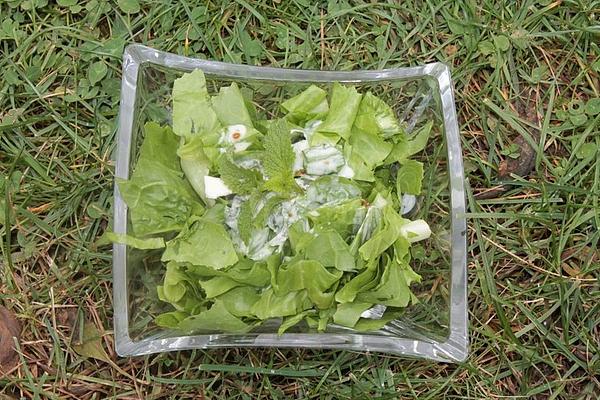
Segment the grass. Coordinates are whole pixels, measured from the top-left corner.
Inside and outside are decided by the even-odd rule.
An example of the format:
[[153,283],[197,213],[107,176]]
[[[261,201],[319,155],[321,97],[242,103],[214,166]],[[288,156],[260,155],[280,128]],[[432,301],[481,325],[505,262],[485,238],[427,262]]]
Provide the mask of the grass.
[[[286,0],[184,2],[168,1],[156,4],[145,1],[12,0],[0,2],[0,169],[4,177],[0,187],[0,230],[3,272],[0,283],[0,302],[17,316],[23,326],[17,367],[0,379],[0,396],[35,398],[373,398],[498,398],[595,399],[600,396],[600,303],[598,242],[600,237],[600,117],[594,104],[600,93],[599,1],[469,1],[367,2]],[[109,225],[112,196],[112,164],[123,45],[135,41],[171,52],[232,62],[298,68],[350,70],[405,66],[440,60],[452,66],[469,190],[469,283],[471,355],[462,365],[445,365],[375,354],[302,350],[248,350],[192,351],[128,359],[115,357],[111,331],[111,254],[104,248],[95,248],[93,242]],[[533,168],[525,177],[498,174],[503,161],[520,158],[519,146],[512,145],[518,136],[534,150]],[[480,192],[505,184],[495,197],[481,199]]]

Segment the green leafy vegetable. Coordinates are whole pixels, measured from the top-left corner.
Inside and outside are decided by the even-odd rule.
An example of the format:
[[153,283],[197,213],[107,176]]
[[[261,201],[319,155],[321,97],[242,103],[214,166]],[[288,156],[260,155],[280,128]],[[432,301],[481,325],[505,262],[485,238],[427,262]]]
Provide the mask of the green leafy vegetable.
[[204,290],[206,297],[210,299],[225,293],[233,288],[242,285],[238,282],[225,276],[219,276],[206,280],[207,281],[201,280],[199,281],[200,287]]
[[200,218],[188,228],[182,231],[178,236],[167,243],[165,251],[162,257],[162,261],[173,261],[177,262],[203,265],[217,269],[221,269],[234,264],[239,260],[230,238],[223,226],[212,221]]
[[417,195],[421,193],[421,188],[423,177],[423,163],[413,160],[407,160],[402,162],[401,166],[398,171],[396,180],[398,193]]
[[344,240],[336,231],[325,231],[317,234],[307,246],[305,251],[307,259],[320,261],[326,267],[334,267],[341,271],[351,271],[355,270],[355,262],[354,257],[350,252],[348,244]]
[[186,332],[209,331],[223,331],[237,333],[242,333],[248,331],[251,327],[251,325],[245,323],[240,319],[231,314],[227,309],[223,301],[217,300],[210,309],[199,314],[190,316],[179,322],[178,329]]
[[197,134],[201,134],[213,132],[219,129],[220,125],[216,115],[211,106],[204,75],[201,70],[196,70],[175,80],[173,90],[173,131],[178,135],[187,137]]
[[270,281],[270,273],[265,262],[254,262],[251,260],[245,259],[241,259],[238,263],[224,270],[217,270],[211,267],[199,265],[188,265],[187,268],[192,275],[200,277],[202,279],[213,277],[225,277],[245,285],[260,287],[266,286]]
[[219,93],[212,98],[212,107],[222,125],[225,126],[236,125],[240,124],[253,129],[253,124],[244,99],[240,90],[237,84],[234,82],[228,87],[221,87]]
[[380,284],[372,290],[359,293],[356,297],[357,301],[368,302],[375,304],[381,304],[396,307],[406,307],[413,298],[409,287],[412,282],[416,281],[420,281],[420,277],[407,265],[398,264],[395,260],[391,260],[386,267],[381,278]]
[[385,161],[386,164],[397,162],[401,162],[408,159],[411,156],[423,150],[426,146],[434,123],[430,121],[420,129],[408,140],[404,138],[397,142],[388,156]]
[[312,260],[300,260],[291,264],[282,266],[277,275],[278,289],[276,290],[280,293],[305,289],[315,289],[324,291],[333,285],[341,276],[340,271],[332,272],[328,271],[320,262]]
[[398,213],[389,205],[383,209],[383,215],[382,222],[371,238],[364,243],[359,249],[359,253],[365,261],[373,260],[390,247],[399,237],[401,232],[400,227],[408,222],[408,221],[398,215]]
[[174,312],[169,312],[158,315],[155,319],[155,323],[159,326],[167,328],[176,328],[182,320],[189,316],[187,313],[180,311],[172,311]]
[[367,163],[360,153],[360,148],[351,146],[348,142],[344,148],[344,153],[348,164],[353,171],[352,179],[359,181],[373,182],[375,179],[374,171]]
[[252,306],[259,301],[261,297],[256,288],[248,286],[238,286],[217,297],[221,301],[222,301],[226,309],[233,315],[237,317],[247,317],[251,312]]
[[310,233],[305,231],[303,221],[298,221],[291,225],[288,232],[290,244],[291,248],[294,253],[300,253],[304,251],[304,250],[313,239],[314,235]]
[[344,86],[336,82],[332,88],[331,103],[328,114],[323,123],[318,127],[317,131],[310,139],[312,145],[323,143],[335,144],[340,138],[349,139],[351,131],[361,100],[362,95],[353,87]]
[[352,148],[360,149],[360,156],[364,161],[366,165],[372,168],[381,164],[385,160],[392,150],[393,146],[392,144],[384,140],[381,136],[359,129],[354,129],[350,138],[349,143],[354,147]]
[[221,178],[234,193],[243,194],[247,194],[251,193],[261,186],[262,182],[262,177],[259,171],[254,170],[241,167],[236,164],[227,156],[222,156],[219,160],[218,170]]
[[150,249],[158,249],[166,247],[163,238],[159,237],[142,238],[138,238],[128,235],[121,234],[117,234],[113,232],[105,232],[104,235],[108,240],[117,243],[124,244],[128,246],[133,248],[149,250]]
[[280,120],[273,123],[263,141],[264,151],[263,166],[268,179],[264,186],[268,189],[286,196],[299,191],[299,188],[294,179],[293,167],[295,159],[295,155],[291,145],[291,141],[289,133],[289,128],[285,120]]
[[287,112],[287,118],[291,121],[298,124],[306,123],[311,120],[320,118],[328,113],[327,95],[326,91],[314,85],[311,85],[301,93],[281,103],[281,107]]
[[250,241],[253,228],[253,223],[258,203],[260,199],[260,193],[255,193],[246,201],[242,204],[240,209],[240,213],[237,220],[238,230],[241,238],[247,245]]
[[359,292],[369,290],[379,283],[375,279],[377,276],[376,262],[368,264],[367,268],[359,274],[355,276],[340,289],[336,292],[335,299],[338,303],[346,303],[353,302]]
[[299,323],[308,316],[317,313],[312,310],[308,310],[295,315],[284,318],[278,330],[278,335],[281,335],[290,328]]
[[144,236],[179,230],[185,226],[189,217],[194,214],[199,214],[203,213],[203,207],[190,185],[184,178],[180,168],[176,152],[179,140],[168,127],[161,127],[154,123],[147,123],[145,127],[145,137],[141,147],[137,164],[130,179],[126,180],[117,179],[120,194],[128,206],[134,235],[139,236]]
[[318,208],[313,212],[309,213],[308,217],[312,223],[315,231],[322,232],[331,230],[335,231],[344,239],[351,235],[358,218],[365,213],[365,208],[361,199],[357,198],[350,200],[344,201],[340,203],[329,206],[322,206]]
[[[421,194],[425,165],[410,158],[425,148],[434,125],[430,120],[412,136],[407,137],[391,106],[371,92],[361,94],[353,87],[335,83],[329,92],[314,84],[277,106],[254,107],[252,90],[233,83],[210,96],[204,74],[199,69],[175,80],[172,96],[172,129],[148,122],[137,162],[129,180],[117,180],[119,191],[127,204],[131,231],[124,235],[107,232],[103,239],[124,244],[134,249],[151,251],[150,257],[161,254],[163,281],[156,288],[156,297],[172,307],[154,318],[158,326],[189,333],[202,332],[247,332],[270,318],[280,319],[278,335],[297,325],[301,330],[326,331],[330,323],[360,331],[379,329],[402,313],[404,308],[418,301],[409,288],[421,278],[410,266],[412,243],[429,238],[432,230],[424,220],[411,221],[400,216],[402,194]],[[279,108],[285,114],[282,118],[264,119]]]
[[376,330],[381,328],[401,315],[401,311],[394,311],[390,312],[385,312],[383,316],[379,319],[361,318],[354,326],[354,330],[360,332]]
[[263,320],[271,318],[298,314],[306,309],[310,308],[310,303],[307,294],[305,290],[295,291],[280,295],[275,295],[272,289],[267,289],[261,293],[260,300],[255,303],[251,308],[250,314],[254,315],[259,319]]
[[354,123],[354,126],[358,129],[373,135],[378,134],[384,138],[388,138],[398,134],[403,133],[402,129],[392,108],[381,99],[377,97],[368,91],[362,98]]
[[187,179],[200,198],[207,204],[210,204],[205,194],[205,190],[204,177],[210,174],[209,173],[212,162],[210,158],[206,154],[202,136],[195,136],[179,147],[177,151],[177,154],[180,158],[181,167]]
[[349,327],[354,327],[360,318],[362,313],[371,307],[374,304],[370,303],[352,302],[354,303],[347,303],[339,304],[335,313],[333,316],[333,321],[337,324]]

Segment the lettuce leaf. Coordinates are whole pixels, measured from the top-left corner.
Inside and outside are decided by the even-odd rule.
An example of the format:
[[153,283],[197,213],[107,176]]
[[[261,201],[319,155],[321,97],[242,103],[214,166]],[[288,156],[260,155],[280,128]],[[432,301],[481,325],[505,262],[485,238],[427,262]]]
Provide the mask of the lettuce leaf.
[[426,146],[434,123],[430,121],[420,129],[409,139],[403,138],[396,143],[384,163],[389,164],[406,160],[413,155],[423,150]]
[[296,325],[308,316],[316,314],[316,310],[308,310],[295,315],[284,318],[278,330],[278,335],[281,335],[290,328]]
[[414,160],[406,160],[401,163],[399,170],[398,168],[396,181],[397,185],[397,191],[398,195],[403,194],[408,194],[417,195],[421,193],[421,189],[424,172],[422,163]]
[[163,285],[157,286],[157,295],[160,300],[171,303],[176,310],[180,311],[184,311],[188,313],[193,313],[203,308],[204,300],[194,279],[186,273],[184,267],[176,263],[168,263],[166,267]]
[[372,303],[355,302],[351,303],[347,303],[339,304],[335,313],[333,316],[333,320],[336,324],[352,328],[354,327],[360,318],[362,313],[368,309],[373,305]]
[[173,130],[177,135],[187,137],[208,132],[213,132],[219,130],[220,126],[217,116],[211,106],[204,75],[201,70],[196,70],[175,80],[173,88]]
[[314,236],[313,234],[305,231],[304,226],[304,221],[300,220],[291,225],[288,230],[288,237],[292,251],[295,253],[303,252],[307,245],[313,240]]
[[395,113],[390,106],[371,92],[367,92],[362,98],[354,123],[354,126],[358,129],[373,135],[380,135],[385,139],[403,132]]
[[234,288],[219,296],[218,295],[218,300],[220,300],[228,311],[233,315],[237,317],[248,317],[251,313],[252,306],[259,301],[261,297],[257,288],[246,286],[240,286]]
[[199,218],[184,230],[175,238],[167,242],[166,248],[161,259],[163,261],[173,261],[181,263],[186,263],[203,265],[217,269],[221,269],[234,264],[238,261],[238,257],[236,253],[231,240],[224,227],[220,224],[206,219]]
[[374,287],[378,284],[377,277],[377,262],[372,262],[360,273],[354,277],[344,285],[336,292],[335,299],[338,303],[348,303],[354,301],[359,292],[368,290]]
[[362,199],[356,198],[338,204],[321,206],[312,212],[308,213],[308,217],[312,223],[313,227],[316,232],[322,232],[331,230],[335,231],[344,239],[351,235],[356,223],[356,219],[364,213],[365,209],[362,203]]
[[352,170],[353,171],[353,175],[352,179],[359,181],[373,182],[375,179],[373,168],[369,166],[362,156],[361,157],[359,148],[355,148],[347,142],[344,147],[344,154],[347,163]]
[[237,333],[241,333],[246,332],[253,327],[245,323],[240,319],[231,314],[227,309],[223,301],[216,300],[211,308],[197,315],[193,315],[186,318],[179,322],[177,329],[186,332],[210,331],[214,332],[223,331]]
[[344,240],[336,231],[326,231],[318,233],[307,246],[305,252],[307,259],[319,261],[324,267],[334,267],[338,270],[343,271],[351,271],[355,270],[355,262],[354,257],[350,252],[348,244]]
[[234,82],[228,87],[221,87],[219,92],[216,96],[212,97],[212,107],[217,116],[218,119],[223,126],[227,126],[240,124],[250,128],[254,127],[243,96],[237,84]]
[[389,205],[383,208],[382,218],[382,222],[371,238],[364,243],[359,249],[359,253],[365,261],[373,260],[380,255],[396,242],[400,236],[400,227],[409,221],[403,218]]
[[208,175],[213,161],[205,154],[205,147],[201,136],[194,136],[178,148],[177,154],[180,158],[181,167],[187,179],[194,190],[206,205],[212,205],[213,201],[206,198],[205,189],[204,177]]
[[300,260],[291,264],[281,266],[277,274],[277,281],[278,285],[277,292],[281,293],[301,290],[304,289],[316,289],[322,292],[331,287],[334,283],[340,279],[341,275],[341,271],[329,272],[320,262],[313,260]]
[[287,113],[286,117],[292,122],[296,124],[302,125],[311,120],[320,119],[328,113],[327,92],[313,84],[299,94],[281,103],[281,108]]
[[290,292],[280,295],[276,295],[271,287],[262,292],[259,299],[251,308],[250,314],[253,315],[262,320],[277,317],[283,317],[297,314],[309,308],[311,305],[308,299],[307,291],[303,290]]
[[169,312],[163,313],[157,316],[154,321],[158,326],[172,329],[177,327],[180,321],[181,321],[190,315],[186,312],[180,311],[173,311]]
[[338,83],[334,83],[332,89],[331,101],[329,111],[323,123],[318,126],[317,130],[311,137],[309,141],[313,145],[324,143],[334,144],[338,141],[340,137],[346,140],[350,137],[351,131],[362,97],[353,86],[345,86]]
[[399,317],[402,313],[402,311],[393,310],[395,311],[386,311],[382,317],[378,319],[362,318],[358,321],[354,327],[355,330],[359,332],[371,331],[380,329],[390,322]]
[[341,277],[342,271],[329,272],[320,262],[312,260],[298,260],[287,265],[282,266],[279,270],[276,277],[277,281],[276,293],[280,295],[287,292],[291,292],[306,289],[307,295],[311,302],[321,309],[329,308],[334,298],[334,292],[326,293],[326,290],[336,283]]
[[356,300],[362,302],[370,302],[374,304],[381,304],[394,307],[406,307],[413,298],[412,294],[409,287],[412,282],[420,282],[421,277],[417,274],[406,264],[400,264],[394,260],[390,260],[384,271],[379,284],[372,290],[358,293]]
[[103,234],[103,237],[107,240],[116,243],[124,244],[130,247],[138,249],[147,250],[164,248],[165,244],[164,239],[160,237],[138,238],[129,235],[121,234],[117,234],[113,232],[108,231]]
[[257,262],[247,259],[241,259],[239,262],[232,266],[225,269],[218,270],[210,267],[199,265],[187,265],[187,270],[192,274],[200,279],[204,279],[214,277],[225,277],[244,285],[259,287],[266,286],[270,281],[270,273],[265,262]]
[[188,182],[183,178],[176,152],[179,140],[168,127],[162,127],[154,123],[147,123],[145,127],[145,137],[141,147],[137,164],[129,180],[117,179],[117,184],[121,195],[128,206],[134,236],[145,236],[180,230],[185,226],[189,217],[195,214],[201,214],[204,208]]
[[390,153],[392,151],[393,145],[385,140],[380,136],[361,129],[354,128],[350,137],[349,142],[355,149],[360,149],[360,156],[364,161],[366,165],[373,169],[377,166],[381,165]]
[[241,286],[244,284],[231,279],[226,276],[219,276],[206,280],[199,280],[200,286],[204,291],[206,298],[210,299],[216,297],[225,293],[235,287]]

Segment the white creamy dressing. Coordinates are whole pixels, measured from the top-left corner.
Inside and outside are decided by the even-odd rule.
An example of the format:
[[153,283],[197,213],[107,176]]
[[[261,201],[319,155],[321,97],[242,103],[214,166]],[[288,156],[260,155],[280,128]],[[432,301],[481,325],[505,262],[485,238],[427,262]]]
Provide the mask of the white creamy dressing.
[[304,155],[305,169],[307,174],[312,175],[319,175],[319,176],[337,173],[346,163],[342,152],[335,146],[324,144],[315,147],[311,147],[303,151]]
[[304,167],[304,151],[308,149],[309,147],[308,141],[306,139],[295,143],[292,146],[293,150],[295,154],[295,159],[293,168],[294,172],[302,170]]
[[[331,205],[360,197],[360,191],[350,184],[341,182],[337,177],[352,178],[355,172],[348,166],[340,147],[324,144],[311,147],[308,141],[322,122],[317,120],[310,122],[302,129],[292,129],[291,134],[300,133],[305,138],[292,144],[295,157],[293,172],[301,172],[301,176],[294,178],[299,187],[303,189],[304,194],[278,204],[270,214],[265,228],[253,231],[249,244],[244,243],[240,236],[237,222],[242,203],[248,200],[248,196],[236,195],[225,209],[226,223],[230,230],[233,242],[237,250],[254,260],[261,260],[281,249],[287,240],[289,227],[294,223],[302,219],[308,227],[308,221],[305,216],[318,207]],[[220,143],[233,146],[236,151],[236,143],[242,147],[248,131],[244,125],[234,125],[227,128],[221,138]],[[226,185],[212,177],[208,177],[207,192],[214,196],[231,194]],[[261,161],[254,159],[244,159],[237,162],[240,167],[262,170]],[[270,193],[258,203],[255,215],[263,208],[267,200],[276,194]],[[357,230],[365,216],[365,212],[360,212],[355,215]],[[322,176],[331,176],[331,180],[325,184],[313,183]],[[212,185],[209,191],[208,184]]]

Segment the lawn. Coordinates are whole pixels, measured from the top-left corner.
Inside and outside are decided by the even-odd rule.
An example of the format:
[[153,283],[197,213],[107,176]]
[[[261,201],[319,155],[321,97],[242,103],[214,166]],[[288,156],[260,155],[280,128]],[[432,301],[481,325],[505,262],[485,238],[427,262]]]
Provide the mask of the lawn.
[[[418,398],[422,399],[473,398],[599,399],[600,395],[600,251],[600,150],[600,0],[450,1],[311,1],[307,0],[161,1],[4,0],[0,2],[0,217],[1,262],[0,297],[5,325],[12,325],[6,315],[13,314],[23,328],[14,360],[4,361],[11,347],[0,348],[0,359],[8,371],[0,379],[0,398],[242,398]],[[184,352],[123,359],[113,353],[110,246],[96,246],[96,239],[110,226],[116,125],[120,90],[121,55],[126,44],[134,42],[179,54],[229,62],[292,68],[349,70],[409,66],[440,60],[452,67],[468,188],[468,255],[471,346],[469,359],[459,365],[433,363],[377,354],[336,351],[241,349]]]

